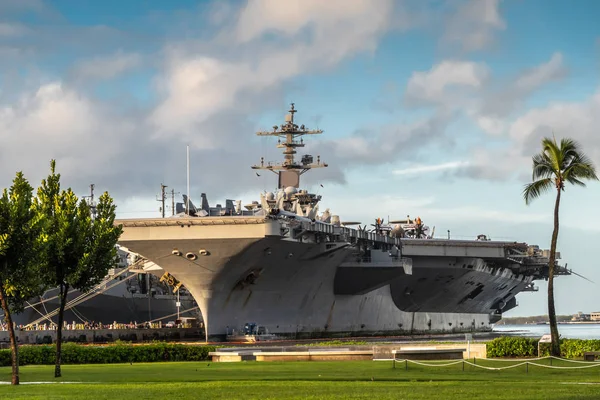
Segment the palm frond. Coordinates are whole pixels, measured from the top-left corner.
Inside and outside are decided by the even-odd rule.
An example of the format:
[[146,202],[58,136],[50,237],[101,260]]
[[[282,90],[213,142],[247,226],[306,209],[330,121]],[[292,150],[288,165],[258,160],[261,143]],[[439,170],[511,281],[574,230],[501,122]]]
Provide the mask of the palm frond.
[[562,154],[558,145],[554,138],[551,139],[546,137],[542,139],[542,143],[543,153],[547,156],[549,161],[551,162],[552,166],[555,171],[560,171],[563,160]]
[[532,159],[533,166],[532,169],[532,180],[542,179],[545,178],[549,178],[556,174],[556,172],[552,163],[547,154],[543,153],[540,153],[533,156]]
[[560,148],[565,155],[574,155],[579,153],[580,146],[578,142],[573,139],[567,138],[562,138],[560,144]]
[[568,181],[570,178],[583,179],[598,180],[595,168],[591,160],[584,154],[580,153],[576,153],[573,158],[565,169],[563,173],[564,178]]
[[523,192],[523,196],[526,204],[528,204],[535,199],[539,197],[544,193],[548,191],[553,188],[554,184],[551,178],[544,178],[525,185]]
[[580,146],[578,142],[572,139],[565,138],[561,140],[561,145],[560,149],[563,155],[563,159],[561,164],[561,168],[563,171],[576,160],[580,157],[581,152],[580,151]]
[[564,190],[564,184],[568,183],[579,186],[586,186],[583,180],[599,180],[598,176],[592,161],[584,154],[580,150],[580,146],[578,142],[569,138],[562,138],[559,145],[555,137],[550,138],[546,137],[542,139],[542,152],[532,157],[532,183],[525,186],[523,193],[526,204],[528,204],[534,199],[554,187]]
[[577,178],[572,176],[565,179],[567,182],[578,186],[585,187],[586,185],[586,184]]

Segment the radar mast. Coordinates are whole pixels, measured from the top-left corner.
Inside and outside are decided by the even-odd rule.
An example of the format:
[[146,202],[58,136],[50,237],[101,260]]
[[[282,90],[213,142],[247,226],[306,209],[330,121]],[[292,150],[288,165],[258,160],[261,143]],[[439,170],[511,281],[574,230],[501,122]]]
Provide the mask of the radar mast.
[[299,126],[294,122],[294,115],[297,111],[294,107],[294,103],[291,103],[291,108],[285,118],[285,123],[278,126],[273,126],[273,131],[260,131],[255,134],[259,136],[276,136],[279,138],[277,148],[283,148],[284,161],[280,163],[265,163],[263,156],[259,165],[253,165],[251,169],[260,169],[269,170],[279,175],[278,188],[282,189],[290,186],[298,188],[300,183],[300,176],[311,169],[327,167],[328,165],[320,161],[320,155],[315,163],[312,155],[303,155],[299,163],[295,160],[296,148],[305,146],[303,141],[302,136],[307,135],[321,134],[324,130],[310,130],[303,124]]

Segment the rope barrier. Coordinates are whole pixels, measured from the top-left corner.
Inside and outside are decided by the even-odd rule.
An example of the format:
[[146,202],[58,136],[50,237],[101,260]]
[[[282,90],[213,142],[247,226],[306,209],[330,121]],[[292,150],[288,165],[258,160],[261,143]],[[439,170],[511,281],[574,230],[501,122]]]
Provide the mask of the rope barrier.
[[482,360],[488,361],[511,362],[518,362],[516,361],[528,362],[537,361],[547,359],[553,359],[566,362],[575,363],[580,363],[589,364],[590,362],[589,361],[585,361],[575,360],[563,358],[552,356],[547,356],[543,357],[539,357],[527,359],[509,359],[495,358],[491,358],[479,359]]
[[[402,362],[405,364],[405,369],[408,369],[408,365],[409,363],[421,366],[430,367],[443,367],[461,364],[463,365],[463,372],[465,364],[474,367],[486,370],[492,370],[497,371],[515,368],[525,365],[528,373],[529,365],[545,368],[566,370],[585,369],[600,367],[600,362],[572,360],[551,356],[528,359],[516,359],[511,360],[501,359],[479,359],[485,362],[492,361],[508,361],[517,362],[516,364],[502,367],[494,367],[477,364],[474,357],[472,362],[468,359],[447,362],[449,360],[430,360],[427,362],[405,359],[399,359],[393,358],[393,368],[396,368],[396,362]],[[551,363],[553,359],[564,362],[589,364],[584,366],[561,366],[540,364],[533,361],[550,360]]]

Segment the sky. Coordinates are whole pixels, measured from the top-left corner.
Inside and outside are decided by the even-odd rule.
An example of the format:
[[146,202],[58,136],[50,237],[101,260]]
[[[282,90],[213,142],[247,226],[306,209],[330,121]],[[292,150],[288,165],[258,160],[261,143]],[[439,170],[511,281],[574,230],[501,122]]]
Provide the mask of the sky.
[[[298,123],[325,130],[322,135],[306,137],[306,150],[330,165],[303,175],[302,186],[323,196],[321,206],[344,219],[369,223],[378,217],[393,219],[419,215],[438,237],[473,238],[482,233],[499,240],[523,241],[549,249],[554,199],[552,192],[525,206],[521,189],[531,178],[531,156],[541,150],[540,140],[546,136],[575,138],[594,163],[600,167],[600,2],[593,0],[329,0],[171,1],[129,0],[0,0],[0,187],[8,187],[16,171],[23,171],[35,187],[48,172],[50,159],[56,159],[63,185],[72,187],[80,196],[87,195],[92,182],[98,192],[109,191],[116,201],[119,218],[158,217],[160,183],[180,194],[186,192],[186,146],[190,146],[191,196],[194,201],[204,191],[213,205],[228,199],[257,200],[260,192],[276,188],[276,175],[263,173],[259,178],[249,165],[282,159],[274,139],[255,136],[254,132],[282,123],[290,102],[296,103]],[[596,283],[573,276],[556,279],[556,309],[559,314],[600,311],[600,271],[595,251],[600,240],[600,183],[590,182],[587,188],[568,187],[562,199],[559,247],[563,263]],[[546,285],[542,280],[539,292],[518,294],[519,306],[506,316],[546,314]]]

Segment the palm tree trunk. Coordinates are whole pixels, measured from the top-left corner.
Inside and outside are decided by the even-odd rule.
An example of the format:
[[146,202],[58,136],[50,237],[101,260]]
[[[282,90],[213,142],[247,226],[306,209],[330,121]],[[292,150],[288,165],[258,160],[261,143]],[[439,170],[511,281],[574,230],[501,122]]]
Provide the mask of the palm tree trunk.
[[18,346],[14,330],[12,319],[5,294],[4,288],[2,284],[0,284],[0,300],[1,306],[4,312],[5,319],[9,333],[12,361],[12,376],[11,383],[14,385],[19,385],[19,367],[18,350]]
[[554,226],[551,243],[549,266],[548,289],[548,310],[551,338],[551,356],[560,357],[560,346],[554,299],[554,278],[557,241],[559,229],[559,210],[561,194],[561,189],[557,187],[557,193],[554,211]]
[[64,318],[64,312],[66,304],[69,286],[68,284],[60,284],[60,303],[58,317],[57,337],[56,342],[56,353],[55,374],[55,378],[61,377],[61,361],[62,339],[62,330]]

